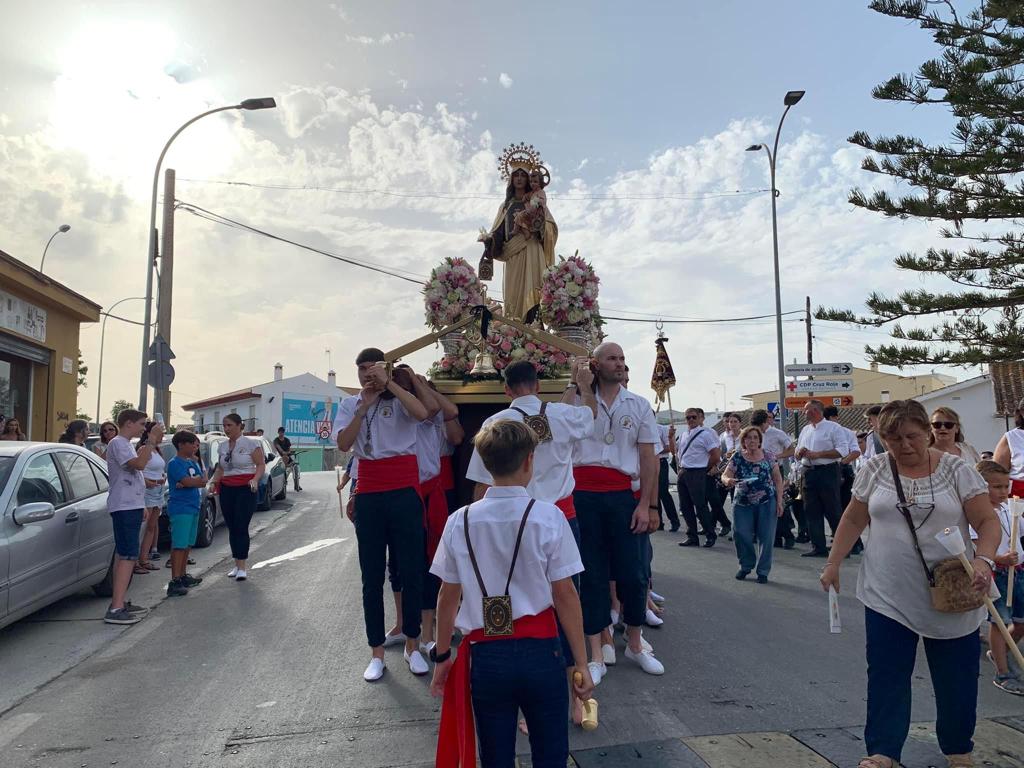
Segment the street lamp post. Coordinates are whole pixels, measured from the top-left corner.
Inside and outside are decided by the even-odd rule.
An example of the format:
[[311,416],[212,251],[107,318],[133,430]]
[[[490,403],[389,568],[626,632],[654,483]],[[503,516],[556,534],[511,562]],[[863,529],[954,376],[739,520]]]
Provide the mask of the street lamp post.
[[171,136],[160,153],[153,176],[149,231],[149,239],[146,258],[147,269],[142,352],[141,356],[140,391],[138,409],[145,412],[148,396],[147,367],[152,309],[153,273],[156,245],[156,213],[159,175],[163,159],[175,138],[188,127],[202,118],[219,112],[238,109],[257,110],[277,107],[275,100],[269,97],[244,100],[237,104],[212,109],[193,117],[178,128]]
[[61,224],[58,228],[49,238],[44,249],[39,271],[43,273],[43,269],[45,262],[46,254],[51,243],[55,237],[59,234],[68,232],[70,229],[70,225],[66,224]]
[[788,91],[784,98],[785,109],[779,122],[772,150],[764,144],[753,144],[746,151],[757,151],[764,149],[768,156],[770,169],[774,266],[776,317],[777,349],[778,404],[781,425],[785,429],[786,421],[784,359],[779,258],[777,213],[777,199],[779,193],[776,187],[776,166],[779,141],[783,123],[791,107],[798,103],[805,96],[805,91]]
[[105,327],[107,319],[112,311],[120,304],[126,301],[133,300],[145,300],[145,297],[127,297],[116,302],[103,313],[103,320],[101,324],[101,343],[99,355],[99,360],[97,380],[97,394],[96,421],[98,425],[102,422],[100,415],[100,404],[102,384],[104,347],[105,339]]
[[715,387],[722,387],[723,393],[723,412],[728,411],[727,393],[726,384],[719,382],[715,382]]

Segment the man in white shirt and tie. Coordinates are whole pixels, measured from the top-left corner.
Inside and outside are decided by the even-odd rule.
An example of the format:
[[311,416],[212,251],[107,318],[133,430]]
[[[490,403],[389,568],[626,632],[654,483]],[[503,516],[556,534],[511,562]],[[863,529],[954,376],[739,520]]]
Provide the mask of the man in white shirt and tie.
[[817,400],[811,400],[803,407],[803,413],[808,423],[801,431],[795,456],[803,468],[803,504],[808,530],[813,548],[802,557],[828,557],[824,525],[826,519],[833,533],[837,530],[842,512],[840,497],[840,460],[848,453],[848,438],[843,427],[824,418],[824,404]]

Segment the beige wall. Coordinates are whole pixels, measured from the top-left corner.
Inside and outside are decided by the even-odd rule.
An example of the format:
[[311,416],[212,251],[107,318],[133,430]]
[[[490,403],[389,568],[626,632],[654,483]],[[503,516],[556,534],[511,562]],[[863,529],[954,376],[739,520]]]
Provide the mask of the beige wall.
[[[6,292],[46,310],[46,340],[41,342],[2,327],[0,332],[50,351],[50,366],[32,363],[32,411],[29,437],[33,440],[55,440],[77,413],[77,368],[80,326],[82,322],[98,322],[100,306],[3,254],[0,258],[0,283]],[[71,373],[62,371],[65,357],[72,361]]]
[[[851,376],[854,384],[852,395],[856,404],[870,404],[900,399],[909,399],[919,395],[937,390],[954,383],[953,377],[932,374],[917,376],[902,376],[869,369],[855,368]],[[766,408],[768,402],[773,402],[778,399],[776,391],[769,391],[743,395],[743,399],[750,400],[754,409]],[[852,394],[847,392],[838,392],[834,394]]]

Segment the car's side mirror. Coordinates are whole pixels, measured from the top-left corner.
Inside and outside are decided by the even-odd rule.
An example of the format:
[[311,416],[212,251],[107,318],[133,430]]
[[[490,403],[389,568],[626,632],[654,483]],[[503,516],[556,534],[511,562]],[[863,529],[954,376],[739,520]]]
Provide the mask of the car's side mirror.
[[21,505],[15,508],[13,512],[12,518],[15,523],[20,526],[44,521],[53,518],[55,514],[55,509],[54,505],[48,502],[34,502]]

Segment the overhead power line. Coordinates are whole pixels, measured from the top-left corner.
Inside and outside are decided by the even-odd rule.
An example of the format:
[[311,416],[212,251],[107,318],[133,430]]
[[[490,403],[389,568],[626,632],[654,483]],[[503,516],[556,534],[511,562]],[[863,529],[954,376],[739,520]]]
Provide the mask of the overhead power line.
[[[499,193],[489,192],[416,192],[377,188],[333,187],[317,185],[293,185],[260,183],[235,180],[179,178],[177,182],[234,186],[281,191],[312,191],[345,194],[375,195],[406,199],[471,200],[502,200],[505,196]],[[640,192],[624,193],[564,194],[550,193],[548,198],[562,201],[581,201],[624,200],[630,201],[661,200],[695,201],[709,199],[750,196],[770,192],[769,187],[750,190],[726,190],[703,193]]]
[[[396,271],[375,263],[342,256],[283,237],[212,211],[195,204],[177,200],[176,208],[216,224],[262,236],[280,242],[323,255],[335,260],[407,281],[422,287],[427,279],[405,270]],[[704,318],[682,318],[659,315],[651,315],[646,318],[633,318],[601,314],[603,319],[617,321],[655,323],[660,322],[678,324],[705,324],[728,323],[775,318],[774,314],[731,318],[708,319]],[[609,309],[613,312],[622,312],[628,314],[648,314],[629,310],[621,310]],[[803,310],[795,310],[782,313],[784,315],[803,314]]]

